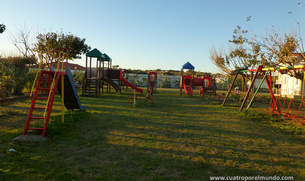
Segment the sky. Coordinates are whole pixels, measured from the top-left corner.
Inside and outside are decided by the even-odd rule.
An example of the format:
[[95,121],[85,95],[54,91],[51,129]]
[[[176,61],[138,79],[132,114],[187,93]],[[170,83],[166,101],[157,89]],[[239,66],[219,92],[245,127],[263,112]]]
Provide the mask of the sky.
[[[274,27],[282,33],[297,29],[296,20],[300,22],[301,33],[304,28],[305,6],[298,4],[301,0],[85,0],[1,0],[0,9],[0,24],[6,24],[6,31],[0,35],[0,55],[5,56],[17,55],[18,51],[11,43],[11,37],[15,35],[18,30],[24,28],[31,30],[30,41],[35,43],[35,38],[38,33],[57,32],[71,33],[81,38],[85,38],[88,45],[99,50],[112,58],[112,64],[124,69],[132,69],[153,70],[157,69],[168,70],[180,70],[184,63],[189,62],[195,67],[195,71],[221,73],[210,59],[210,48],[228,47],[228,41],[232,39],[234,29],[238,25],[259,35],[264,35]],[[85,66],[85,55],[80,59],[73,62]],[[246,21],[250,15],[252,21]]]

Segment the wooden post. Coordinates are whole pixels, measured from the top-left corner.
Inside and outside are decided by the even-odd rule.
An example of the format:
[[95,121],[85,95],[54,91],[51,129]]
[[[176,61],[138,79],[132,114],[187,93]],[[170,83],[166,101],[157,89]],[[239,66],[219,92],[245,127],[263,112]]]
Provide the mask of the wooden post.
[[150,74],[148,72],[147,83],[147,93],[149,91],[150,81],[149,82]]
[[99,82],[97,78],[98,76],[98,58],[96,58],[95,75],[96,73],[94,80],[95,78],[95,87],[96,85],[95,90],[95,97],[99,96],[98,95],[98,92]]
[[[264,74],[264,76],[256,90],[249,103],[246,109],[247,110],[248,110],[254,100],[254,99],[258,92],[264,81],[264,78],[265,80],[267,75],[268,74]],[[270,68],[268,68],[268,72],[267,73],[270,71]]]
[[[250,93],[250,96],[252,94],[253,96],[255,89],[256,88],[253,88]],[[251,82],[254,77],[253,72],[251,72]],[[249,89],[250,89],[250,88],[249,87]],[[249,98],[250,98],[250,97],[249,96]]]
[[99,75],[98,82],[99,80],[99,85],[98,90],[99,88],[98,92],[99,90],[99,97],[101,93],[100,88],[101,90],[101,83],[100,79],[102,75],[101,70],[101,66],[102,56],[99,62],[99,68],[98,66],[99,71]]
[[91,78],[91,68],[92,62],[92,58],[90,56],[90,63],[89,74],[89,78]]
[[[182,88],[183,84],[182,86],[183,82],[183,69],[181,69],[180,80],[180,91],[179,92],[181,97],[182,95]],[[161,81],[162,83],[162,80]]]
[[[104,60],[102,59],[103,60],[102,63],[102,75],[103,79],[105,76],[104,72],[105,74],[104,65]],[[102,96],[104,93],[104,83],[102,80],[101,84],[102,90]]]
[[87,69],[88,65],[87,67],[88,57],[86,55],[86,70],[85,70],[87,73]]
[[216,95],[217,86],[216,85],[216,77],[212,76],[211,77],[211,83],[213,91],[213,95]]
[[222,105],[224,106],[227,100],[228,96],[229,96],[233,86],[239,74],[239,69],[238,69],[232,82],[230,85],[230,86],[227,93],[225,97]]
[[255,83],[256,77],[257,77],[259,72],[262,71],[262,67],[264,66],[260,65],[257,69],[257,71],[256,71],[249,87],[249,89],[246,94],[244,98],[240,108],[239,111],[240,112],[242,111],[247,100],[249,96],[252,89]]
[[[108,70],[107,73],[107,78],[110,79],[110,63],[108,60],[107,65]],[[108,85],[110,84],[105,85],[107,86],[107,93],[110,93],[110,88],[112,88]]]
[[98,66],[98,59],[97,57],[96,66],[96,78],[98,78],[99,71]]
[[245,77],[242,73],[242,79],[245,89],[246,93],[248,90],[248,89],[245,79]]

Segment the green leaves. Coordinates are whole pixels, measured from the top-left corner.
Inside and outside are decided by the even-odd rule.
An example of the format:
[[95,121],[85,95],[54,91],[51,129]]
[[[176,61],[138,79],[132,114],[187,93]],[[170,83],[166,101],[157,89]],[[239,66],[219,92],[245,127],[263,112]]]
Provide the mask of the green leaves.
[[[85,43],[85,39],[82,39],[70,33],[69,34],[65,34],[62,32],[58,33],[52,32],[51,32],[44,34],[40,34],[36,37],[38,42],[34,44],[35,50],[37,53],[42,54],[48,59],[50,60],[52,57],[52,51],[57,48],[67,48],[69,51],[69,57],[67,57],[71,60],[74,59],[81,58],[81,54],[87,53],[91,48],[91,47],[86,44]],[[59,56],[57,53],[55,56]]]
[[[230,45],[228,49],[230,51],[225,51],[221,47],[218,51],[214,48],[210,50],[210,56],[213,63],[221,70],[226,73],[230,75],[238,69],[245,69],[257,67],[259,65],[277,65],[281,63],[288,65],[292,65],[296,62],[297,58],[293,56],[298,50],[304,52],[298,47],[303,47],[299,43],[303,41],[298,38],[296,34],[294,33],[280,35],[275,29],[275,27],[272,27],[271,32],[267,32],[265,36],[258,36],[254,34],[249,34],[248,30],[241,29],[241,26],[237,26],[237,28],[233,32],[233,39],[229,41]],[[251,16],[246,19],[250,22]]]
[[4,24],[0,24],[0,33],[3,33],[5,31],[6,27]]
[[10,91],[14,88],[14,94],[18,94],[16,95],[22,94],[22,91],[28,82],[32,82],[33,81],[29,76],[29,72],[27,68],[24,66],[27,64],[33,63],[36,61],[35,57],[7,57],[9,58],[4,58],[0,59],[0,85],[2,85],[6,87],[8,91]]

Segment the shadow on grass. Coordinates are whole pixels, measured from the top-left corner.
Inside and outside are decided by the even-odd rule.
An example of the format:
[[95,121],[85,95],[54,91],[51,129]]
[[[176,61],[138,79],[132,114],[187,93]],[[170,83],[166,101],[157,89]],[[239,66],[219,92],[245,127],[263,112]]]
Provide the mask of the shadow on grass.
[[[304,179],[304,154],[303,137],[292,137],[277,132],[277,129],[248,119],[241,114],[237,114],[236,108],[224,107],[217,105],[205,105],[201,103],[203,99],[199,97],[178,96],[172,93],[159,94],[154,96],[155,106],[142,105],[135,108],[127,104],[127,100],[133,94],[129,93],[119,98],[109,95],[93,98],[81,98],[81,103],[89,109],[85,112],[77,111],[65,111],[65,122],[61,124],[61,115],[57,114],[52,116],[47,135],[51,139],[44,143],[11,142],[7,140],[1,145],[0,162],[0,172],[3,177],[9,180],[18,179],[36,179],[57,180],[64,179],[71,180],[76,179],[91,180],[95,179],[110,180],[208,180],[208,176],[227,175],[293,175]],[[4,151],[11,146],[17,150],[17,154],[11,154]],[[59,104],[56,103],[55,110],[59,111]]]

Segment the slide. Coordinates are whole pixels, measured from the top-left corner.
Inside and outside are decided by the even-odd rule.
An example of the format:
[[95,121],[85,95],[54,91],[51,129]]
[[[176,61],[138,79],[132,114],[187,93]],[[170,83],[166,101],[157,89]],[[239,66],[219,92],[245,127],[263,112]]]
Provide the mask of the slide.
[[107,78],[100,78],[100,80],[107,83],[114,88],[117,93],[120,94],[120,87],[115,83],[111,80]]
[[187,75],[183,76],[183,84],[185,92],[185,94],[189,95],[193,95],[192,84],[192,76],[190,75]]
[[204,79],[202,78],[194,78],[193,81],[193,86],[203,86],[204,82]]
[[189,95],[193,95],[193,91],[191,86],[187,86],[185,83],[184,86],[185,94]]
[[[85,106],[81,106],[80,99],[79,99],[75,85],[71,71],[68,65],[67,69],[66,74],[64,77],[64,103],[66,107],[69,111],[70,109],[74,110],[75,109],[86,110],[86,108]],[[61,77],[60,79],[57,86],[60,94],[61,94]]]
[[134,89],[138,92],[143,93],[143,89],[141,89],[137,87],[133,84],[127,81],[125,78],[121,77],[120,80],[125,84],[133,89]]

